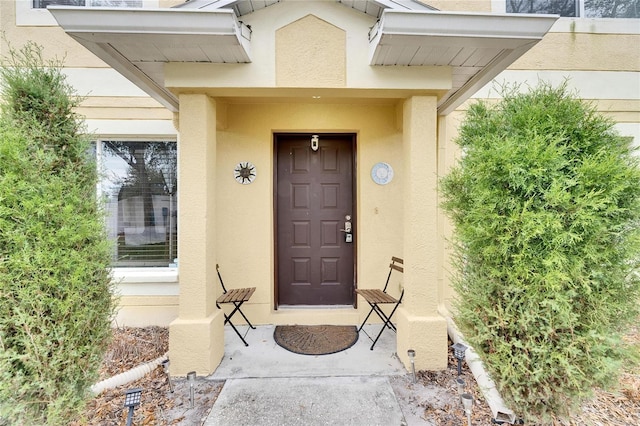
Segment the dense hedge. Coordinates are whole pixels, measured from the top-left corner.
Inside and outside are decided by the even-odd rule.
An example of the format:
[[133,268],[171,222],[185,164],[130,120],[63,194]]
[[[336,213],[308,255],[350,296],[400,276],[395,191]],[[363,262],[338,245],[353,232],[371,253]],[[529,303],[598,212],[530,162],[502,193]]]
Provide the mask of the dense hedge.
[[97,171],[91,159],[91,146],[73,109],[79,101],[61,71],[60,62],[44,62],[40,47],[29,43],[18,51],[12,49],[0,69],[0,81],[2,92],[2,114],[0,118],[0,424],[41,425],[65,425],[79,416],[93,384],[110,335],[110,322],[114,309],[109,268],[110,258],[103,217],[96,198]]
[[466,338],[476,349],[507,403],[528,420],[544,420],[554,415],[565,415],[596,386],[608,385],[617,378],[620,365],[628,354],[620,335],[637,316],[640,288],[638,273],[640,206],[640,171],[629,141],[614,133],[612,122],[597,113],[592,106],[571,96],[564,84],[557,88],[542,84],[526,93],[519,93],[512,87],[498,104],[476,103],[469,109],[457,140],[463,151],[461,161],[442,182],[443,205],[455,225],[454,239],[456,272],[453,283],[459,296],[456,319]]

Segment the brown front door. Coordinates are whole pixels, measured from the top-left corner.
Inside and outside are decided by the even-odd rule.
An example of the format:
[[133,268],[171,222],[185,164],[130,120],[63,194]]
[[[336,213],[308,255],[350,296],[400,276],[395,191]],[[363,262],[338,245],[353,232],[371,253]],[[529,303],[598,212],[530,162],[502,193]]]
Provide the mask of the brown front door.
[[[353,190],[354,149],[355,135],[319,135],[316,150],[312,149],[311,134],[296,135],[280,134],[275,137],[277,169],[276,182],[277,233],[276,237],[277,251],[277,305],[352,305],[354,301],[355,216]],[[344,231],[350,224],[352,233]]]

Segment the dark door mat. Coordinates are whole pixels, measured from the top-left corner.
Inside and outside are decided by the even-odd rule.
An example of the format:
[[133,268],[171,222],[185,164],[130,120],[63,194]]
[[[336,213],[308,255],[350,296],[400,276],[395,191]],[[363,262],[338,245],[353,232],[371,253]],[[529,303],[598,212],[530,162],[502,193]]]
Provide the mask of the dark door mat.
[[274,339],[278,345],[294,353],[306,355],[323,355],[330,354],[342,351],[354,345],[358,339],[357,326],[313,325],[315,326],[295,325],[288,325],[286,326],[276,326],[274,333]]

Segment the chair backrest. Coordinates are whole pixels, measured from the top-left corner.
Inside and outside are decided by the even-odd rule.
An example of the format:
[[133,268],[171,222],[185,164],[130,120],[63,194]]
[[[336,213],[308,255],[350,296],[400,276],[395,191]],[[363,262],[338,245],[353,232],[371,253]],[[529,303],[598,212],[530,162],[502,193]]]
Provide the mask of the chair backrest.
[[393,271],[395,270],[401,273],[403,273],[403,266],[399,266],[404,264],[403,263],[403,259],[396,257],[392,257],[391,262],[389,266],[389,271],[383,291],[385,294]]
[[219,280],[220,283],[222,287],[224,295],[225,293],[226,295],[227,291],[226,288],[223,282],[221,275],[219,271],[219,266],[220,265],[216,264],[216,270]]

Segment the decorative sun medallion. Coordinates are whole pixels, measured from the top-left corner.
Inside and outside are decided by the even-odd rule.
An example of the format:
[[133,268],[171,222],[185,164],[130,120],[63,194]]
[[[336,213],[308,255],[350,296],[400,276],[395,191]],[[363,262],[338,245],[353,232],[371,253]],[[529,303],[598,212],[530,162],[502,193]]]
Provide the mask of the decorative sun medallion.
[[393,179],[394,173],[393,168],[387,163],[383,162],[379,162],[374,165],[371,171],[371,176],[374,182],[380,185],[385,185],[389,183]]
[[257,172],[256,173],[256,168],[252,163],[248,162],[241,162],[236,165],[234,172],[234,176],[237,182],[244,185],[252,183],[255,180]]

